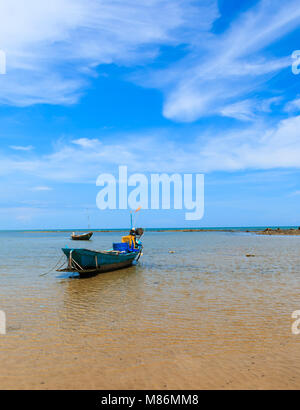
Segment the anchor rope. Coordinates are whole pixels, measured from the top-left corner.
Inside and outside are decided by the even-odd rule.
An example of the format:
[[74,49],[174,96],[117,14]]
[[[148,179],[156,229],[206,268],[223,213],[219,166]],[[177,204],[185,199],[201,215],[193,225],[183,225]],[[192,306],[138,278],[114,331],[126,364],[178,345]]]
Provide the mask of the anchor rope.
[[[56,269],[61,262],[62,260],[62,259],[66,256],[62,255],[54,267],[52,267],[48,272],[38,275],[41,277],[45,276],[52,272],[52,271]],[[65,263],[65,262],[60,266],[62,267]]]

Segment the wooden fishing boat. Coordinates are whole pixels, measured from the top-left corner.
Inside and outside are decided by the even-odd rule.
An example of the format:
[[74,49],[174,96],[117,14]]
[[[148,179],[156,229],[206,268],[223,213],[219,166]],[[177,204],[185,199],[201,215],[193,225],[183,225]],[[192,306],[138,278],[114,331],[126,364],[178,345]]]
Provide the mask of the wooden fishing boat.
[[73,240],[77,240],[86,241],[90,240],[93,234],[93,232],[90,232],[88,233],[77,235],[74,233],[71,235],[71,239]]
[[68,260],[68,267],[59,271],[72,272],[76,272],[81,275],[85,275],[97,273],[107,272],[124,268],[131,266],[133,262],[139,258],[141,254],[138,250],[124,253],[117,251],[94,251],[86,249],[73,249],[65,248],[62,249]]
[[112,271],[128,267],[132,265],[134,261],[138,261],[142,254],[143,246],[139,238],[143,235],[143,229],[139,228],[137,229],[132,229],[129,235],[122,238],[122,243],[113,243],[113,249],[105,251],[98,251],[81,248],[78,249],[74,248],[63,248],[62,250],[67,258],[67,267],[57,270],[60,272],[76,272],[83,276],[88,275]]

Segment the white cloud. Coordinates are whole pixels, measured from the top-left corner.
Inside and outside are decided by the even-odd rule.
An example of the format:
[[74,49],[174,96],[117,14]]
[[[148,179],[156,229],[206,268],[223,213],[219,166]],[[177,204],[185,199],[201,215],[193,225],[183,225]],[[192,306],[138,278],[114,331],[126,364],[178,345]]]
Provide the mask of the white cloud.
[[76,145],[78,145],[83,148],[91,148],[95,147],[99,144],[99,140],[95,139],[81,138],[82,139],[73,140],[72,143]]
[[233,104],[225,106],[222,108],[220,110],[221,115],[247,121],[255,119],[255,105],[254,101],[250,100],[246,100],[238,102],[237,102]]
[[242,100],[232,104],[224,106],[223,108],[220,108],[220,114],[223,116],[234,118],[244,121],[252,121],[257,119],[259,115],[263,112],[271,112],[273,106],[279,104],[281,100],[281,97],[272,97],[272,98],[257,100],[259,99],[252,99]]
[[12,149],[18,151],[30,151],[34,149],[34,147],[30,145],[31,146],[17,146],[13,145],[9,147]]
[[[7,74],[0,77],[0,103],[21,106],[39,103],[62,104],[72,104],[78,101],[88,84],[89,79],[96,74],[95,68],[100,65],[114,63],[120,65],[132,66],[144,64],[158,55],[160,46],[184,44],[189,52],[186,58],[170,66],[166,71],[154,70],[133,78],[142,85],[161,89],[165,96],[163,112],[167,118],[178,121],[189,122],[204,116],[217,114],[248,121],[254,120],[259,112],[266,112],[263,106],[257,107],[249,94],[263,90],[266,83],[274,74],[291,65],[290,50],[284,57],[273,57],[264,53],[265,49],[298,27],[300,20],[300,6],[298,0],[291,0],[287,3],[277,0],[261,0],[259,4],[236,19],[224,33],[212,34],[212,25],[219,15],[216,0],[148,0],[143,2],[135,0],[54,0],[47,2],[36,0],[0,0],[0,45],[7,55]],[[271,96],[266,101],[276,98]]]
[[52,0],[47,2],[38,0],[0,0],[0,43],[7,56],[7,74],[0,77],[0,103],[22,106],[38,103],[65,104],[75,103],[80,96],[88,78],[95,74],[94,70],[97,65],[113,63],[127,65],[142,63],[156,56],[160,45],[175,45],[191,41],[192,32],[208,30],[217,15],[216,1],[200,0],[195,7],[194,0],[149,0],[145,1],[135,0]]
[[257,128],[253,126],[243,131],[232,132],[221,137],[213,138],[208,143],[202,150],[202,157],[208,159],[206,163],[209,170],[229,170],[233,171],[237,170],[254,169],[291,168],[300,168],[300,116],[280,121],[273,129],[263,128]]
[[300,112],[300,98],[296,98],[296,99],[287,103],[284,108],[284,111],[290,113]]
[[52,189],[51,187],[45,186],[38,186],[31,189],[34,191],[51,191]]
[[[165,93],[164,114],[167,118],[178,121],[189,122],[194,121],[201,117],[217,114],[233,116],[239,119],[248,120],[252,118],[251,110],[244,104],[255,89],[256,95],[265,89],[267,81],[283,69],[291,66],[290,50],[286,50],[286,56],[280,57],[272,57],[270,46],[298,27],[300,22],[300,5],[298,0],[284,2],[277,0],[262,0],[257,6],[236,19],[226,32],[220,34],[207,36],[202,41],[194,42],[191,53],[176,65],[172,65],[168,69],[145,76],[141,75],[136,81],[146,86],[159,88]],[[268,52],[264,51],[268,47]]]
[[[0,175],[4,176],[10,174],[40,178],[44,181],[54,181],[80,183],[94,183],[99,174],[105,172],[117,173],[119,165],[128,165],[131,172],[199,172],[257,170],[300,168],[300,115],[279,122],[275,127],[269,128],[261,124],[253,124],[235,130],[227,131],[209,132],[196,138],[188,138],[186,143],[181,147],[170,139],[173,135],[168,131],[160,130],[131,135],[112,135],[110,139],[104,142],[96,139],[84,139],[74,140],[77,144],[59,141],[56,146],[54,152],[26,160],[19,158],[0,155]],[[163,149],[160,141],[164,140]]]

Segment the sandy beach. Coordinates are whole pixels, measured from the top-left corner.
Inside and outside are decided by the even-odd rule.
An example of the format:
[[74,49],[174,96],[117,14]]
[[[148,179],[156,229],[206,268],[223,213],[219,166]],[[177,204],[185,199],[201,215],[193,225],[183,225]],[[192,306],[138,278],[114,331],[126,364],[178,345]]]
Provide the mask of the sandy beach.
[[[146,389],[207,389],[251,389],[300,389],[300,370],[297,362],[299,358],[299,349],[292,344],[288,344],[267,352],[253,352],[251,348],[247,353],[221,353],[211,356],[204,352],[198,351],[194,357],[166,346],[163,358],[150,358],[127,350],[117,353],[111,361],[89,357],[85,359],[85,354],[79,350],[86,348],[82,345],[75,344],[73,354],[65,354],[59,359],[63,359],[64,367],[61,366],[61,362],[55,362],[59,352],[52,356],[53,363],[49,366],[50,356],[46,361],[41,352],[31,364],[35,367],[30,376],[23,370],[19,370],[17,375],[12,372],[13,368],[19,367],[16,362],[14,366],[10,363],[7,374],[1,377],[1,389],[76,389],[80,390],[117,389],[133,390]],[[2,365],[7,365],[5,359]]]

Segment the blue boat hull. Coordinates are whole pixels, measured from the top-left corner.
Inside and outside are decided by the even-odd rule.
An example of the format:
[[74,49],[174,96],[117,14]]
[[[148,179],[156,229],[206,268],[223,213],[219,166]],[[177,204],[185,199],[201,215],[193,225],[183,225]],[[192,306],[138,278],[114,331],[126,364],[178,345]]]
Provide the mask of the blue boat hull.
[[86,249],[75,249],[63,248],[62,250],[68,259],[69,265],[66,271],[74,271],[82,274],[99,273],[112,271],[123,268],[131,266],[134,261],[139,257],[141,251],[128,252],[124,253],[112,251],[101,251],[99,252]]

